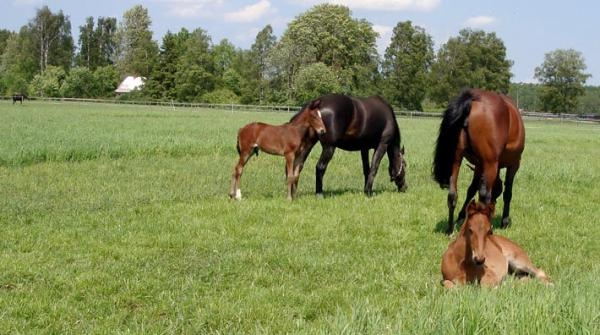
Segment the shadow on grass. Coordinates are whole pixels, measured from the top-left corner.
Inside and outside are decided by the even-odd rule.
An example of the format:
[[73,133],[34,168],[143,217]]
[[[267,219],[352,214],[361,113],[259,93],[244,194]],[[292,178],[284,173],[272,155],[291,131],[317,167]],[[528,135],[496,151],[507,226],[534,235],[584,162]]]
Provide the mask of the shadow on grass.
[[[437,222],[434,229],[434,232],[439,233],[445,234],[446,232],[447,227],[448,223],[447,219],[444,219]],[[510,227],[510,225],[506,228],[502,228],[501,226],[502,220],[502,216],[500,215],[495,215],[492,219],[491,225],[492,223],[493,230],[504,230]],[[465,220],[460,220],[462,221],[455,221],[455,225],[454,230],[455,233],[459,231],[464,221]]]

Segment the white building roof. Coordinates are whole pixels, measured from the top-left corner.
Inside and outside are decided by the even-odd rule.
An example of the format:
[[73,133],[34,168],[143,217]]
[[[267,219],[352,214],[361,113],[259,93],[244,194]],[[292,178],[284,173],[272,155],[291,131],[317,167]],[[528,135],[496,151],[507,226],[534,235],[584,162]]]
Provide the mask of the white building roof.
[[140,77],[127,76],[121,83],[114,92],[119,93],[128,93],[136,89],[140,89],[143,86],[144,82],[144,78]]

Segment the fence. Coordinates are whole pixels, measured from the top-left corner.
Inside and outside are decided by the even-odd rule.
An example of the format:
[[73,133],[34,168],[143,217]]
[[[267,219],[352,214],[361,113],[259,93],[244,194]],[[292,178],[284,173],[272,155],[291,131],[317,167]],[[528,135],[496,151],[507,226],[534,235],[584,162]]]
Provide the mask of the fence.
[[[64,102],[92,103],[119,104],[153,106],[192,108],[219,109],[219,110],[242,111],[271,112],[283,112],[294,113],[300,110],[301,106],[281,105],[254,105],[232,104],[196,103],[192,103],[160,101],[141,101],[113,99],[90,99],[68,98],[47,98],[33,97],[29,100]],[[600,123],[600,115],[596,114],[579,115],[566,113],[558,114],[538,112],[521,111],[521,115],[527,118],[538,119],[580,122],[591,122]],[[441,117],[442,113],[396,110],[395,113],[397,116],[410,117],[432,117],[437,118]],[[5,100],[12,100],[11,96],[2,96],[0,99]]]

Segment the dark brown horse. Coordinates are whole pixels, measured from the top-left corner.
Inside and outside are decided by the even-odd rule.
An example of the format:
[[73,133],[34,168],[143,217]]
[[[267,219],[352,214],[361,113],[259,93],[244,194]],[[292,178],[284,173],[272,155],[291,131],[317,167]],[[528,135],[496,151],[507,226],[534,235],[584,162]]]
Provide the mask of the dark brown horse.
[[285,124],[277,126],[257,122],[248,124],[239,130],[237,140],[237,148],[239,155],[239,159],[234,169],[229,196],[238,200],[241,199],[240,180],[243,168],[253,154],[258,155],[259,150],[275,155],[284,156],[286,160],[286,174],[288,185],[288,199],[292,200],[296,192],[300,171],[309,151],[304,148],[314,145],[313,134],[325,134],[325,129],[319,108],[319,100],[314,103],[306,107],[289,122]]
[[465,91],[450,104],[444,113],[436,145],[432,175],[442,188],[449,188],[447,201],[449,212],[447,234],[452,234],[454,227],[453,215],[457,202],[457,180],[463,156],[474,166],[474,175],[467,192],[466,200],[459,213],[458,221],[465,219],[465,207],[479,190],[479,200],[485,204],[495,202],[502,192],[502,181],[499,174],[501,168],[506,168],[502,228],[507,227],[510,223],[510,206],[514,177],[519,168],[525,141],[525,131],[520,114],[512,100],[505,95],[474,89]]
[[[316,166],[316,196],[323,196],[323,188],[322,184],[323,176],[336,148],[351,151],[361,151],[362,164],[364,179],[364,193],[371,197],[373,182],[383,155],[387,153],[389,161],[389,173],[391,180],[395,182],[399,191],[405,191],[407,187],[405,180],[406,164],[404,158],[404,148],[400,146],[401,139],[400,132],[393,110],[389,104],[380,97],[358,98],[335,94],[321,97],[313,102],[319,101],[318,105],[321,111],[324,124],[328,132],[318,138],[322,147],[322,152]],[[369,149],[374,149],[371,165],[369,163]]]
[[24,100],[26,97],[25,95],[20,93],[15,93],[17,94],[13,94],[12,97],[13,104],[15,104],[18,100],[22,104]]

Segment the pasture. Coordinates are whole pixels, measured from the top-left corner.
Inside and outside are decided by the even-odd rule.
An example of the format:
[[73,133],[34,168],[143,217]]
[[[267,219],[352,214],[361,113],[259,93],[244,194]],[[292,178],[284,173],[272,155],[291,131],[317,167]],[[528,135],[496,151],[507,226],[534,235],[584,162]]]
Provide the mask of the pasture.
[[[265,334],[347,334],[474,333],[497,334],[600,333],[600,228],[600,127],[596,125],[525,120],[527,136],[522,165],[515,179],[511,213],[513,226],[496,232],[522,245],[535,264],[546,271],[556,285],[548,288],[535,280],[521,282],[511,279],[495,290],[468,286],[448,291],[441,286],[440,259],[450,240],[444,233],[447,218],[446,193],[431,179],[431,162],[439,119],[399,118],[399,122],[406,151],[408,192],[399,194],[387,175],[387,158],[383,159],[373,188],[375,197],[364,197],[360,154],[337,150],[324,178],[325,199],[314,197],[314,168],[321,146],[313,148],[300,179],[296,201],[287,201],[283,158],[262,153],[250,160],[240,181],[244,198],[241,202],[228,200],[228,189],[236,159],[235,141],[237,129],[254,120],[280,125],[292,116],[286,113],[259,113],[94,104],[27,102],[20,106],[1,100],[0,111],[0,333]],[[462,203],[471,172],[462,164],[458,203]],[[493,222],[497,226],[500,220],[498,211]]]

